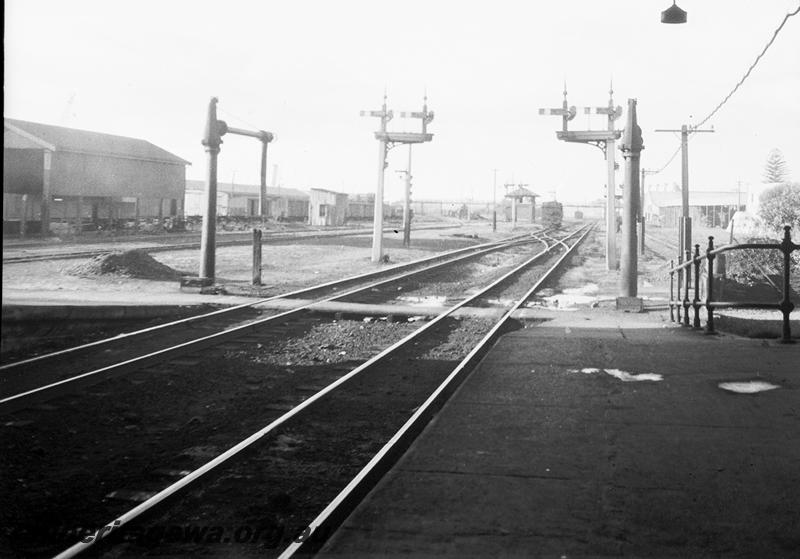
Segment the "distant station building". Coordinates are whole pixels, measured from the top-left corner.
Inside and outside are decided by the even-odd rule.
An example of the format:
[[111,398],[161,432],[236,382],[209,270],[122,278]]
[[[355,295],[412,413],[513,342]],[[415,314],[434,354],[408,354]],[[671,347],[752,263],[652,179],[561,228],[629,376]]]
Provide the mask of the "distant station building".
[[333,226],[344,225],[347,216],[348,202],[348,194],[318,188],[310,188],[309,211],[309,222],[311,225],[324,226]]
[[[260,185],[229,183],[217,182],[217,215],[228,217],[259,217],[259,199]],[[309,193],[297,189],[282,187],[267,187],[267,218],[279,221],[297,221],[304,222],[308,220]],[[185,200],[185,212],[187,216],[199,216],[203,215],[205,204],[205,181],[188,179],[186,183]]]
[[4,124],[3,195],[3,234],[27,234],[71,231],[79,234],[87,225],[97,228],[112,228],[124,225],[138,226],[141,220],[158,220],[161,225],[166,218],[182,217],[185,183],[185,169],[189,162],[144,140],[5,118]]
[[[726,228],[731,218],[737,211],[745,209],[748,199],[748,193],[740,190],[728,191],[697,191],[691,190],[689,194],[689,215],[694,223],[702,226]],[[646,194],[644,211],[647,222],[665,227],[674,228],[678,227],[679,219],[682,214],[682,196],[680,191],[648,191]]]
[[536,214],[536,207],[535,200],[539,195],[526,188],[518,186],[508,191],[504,197],[511,201],[510,212],[506,217],[514,224],[523,220],[534,223]]

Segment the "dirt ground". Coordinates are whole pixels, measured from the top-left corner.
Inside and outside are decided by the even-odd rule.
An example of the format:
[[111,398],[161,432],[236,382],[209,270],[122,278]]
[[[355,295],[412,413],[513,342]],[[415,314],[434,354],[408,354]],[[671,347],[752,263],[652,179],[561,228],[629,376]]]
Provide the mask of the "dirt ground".
[[[414,231],[410,248],[402,247],[402,232],[384,234],[384,251],[389,263],[375,264],[371,262],[372,235],[264,244],[262,255],[262,295],[271,289],[277,294],[301,287],[368,272],[379,266],[390,266],[429,256],[434,253],[486,242],[513,234],[507,223],[498,224],[498,233],[492,233],[491,224],[479,222],[456,229]],[[42,301],[52,305],[60,301],[69,304],[78,304],[82,301],[117,303],[164,303],[165,299],[180,305],[183,297],[178,281],[146,280],[112,275],[85,277],[72,276],[69,271],[90,259],[71,259],[5,264],[2,272],[3,304],[20,302],[30,304]],[[248,287],[252,278],[252,248],[248,246],[230,246],[217,248],[216,265],[217,283],[232,289]],[[193,249],[152,253],[157,261],[187,275],[196,275],[199,268],[200,250]],[[137,244],[114,243],[114,251],[138,248]],[[520,227],[514,232],[523,232],[531,228]]]

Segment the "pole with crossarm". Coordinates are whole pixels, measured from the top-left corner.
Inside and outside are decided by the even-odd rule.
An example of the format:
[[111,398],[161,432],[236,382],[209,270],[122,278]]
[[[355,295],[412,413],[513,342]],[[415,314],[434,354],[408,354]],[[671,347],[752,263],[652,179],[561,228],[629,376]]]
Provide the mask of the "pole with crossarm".
[[622,115],[622,107],[613,105],[613,86],[609,91],[610,95],[608,105],[604,107],[584,107],[584,114],[594,113],[608,115],[608,125],[607,130],[568,131],[567,123],[575,117],[577,111],[574,106],[568,108],[566,84],[563,92],[564,98],[561,109],[539,109],[539,115],[558,115],[562,117],[562,130],[556,132],[557,138],[566,142],[583,143],[594,145],[603,151],[607,162],[608,172],[607,185],[606,224],[606,264],[608,270],[616,270],[618,266],[616,251],[616,224],[615,171],[617,166],[615,162],[615,141],[621,137],[621,132],[614,129],[614,122]]
[[376,135],[379,141],[378,158],[378,179],[374,203],[373,236],[372,255],[371,260],[376,263],[381,261],[383,255],[382,251],[383,207],[384,177],[384,172],[386,167],[387,143],[383,136],[386,132],[386,125],[393,117],[393,112],[387,109],[387,97],[384,93],[383,104],[381,110],[377,111],[361,111],[361,116],[377,117],[381,119],[380,130]]
[[682,178],[681,184],[682,202],[682,209],[679,227],[682,253],[692,250],[692,222],[689,212],[689,177],[688,154],[688,140],[689,134],[700,132],[714,132],[714,128],[701,130],[696,127],[689,126],[684,124],[679,130],[673,129],[656,129],[655,132],[662,132],[681,133]]
[[388,150],[398,144],[410,144],[427,142],[432,140],[433,134],[427,133],[427,125],[434,119],[434,112],[427,109],[427,95],[424,100],[422,112],[403,112],[399,113],[401,117],[418,118],[422,121],[422,133],[404,132],[388,132],[386,125],[394,116],[393,112],[387,108],[385,93],[381,111],[361,111],[361,116],[377,117],[381,119],[381,126],[379,131],[375,132],[375,137],[379,141],[378,174],[378,181],[376,191],[373,227],[373,242],[371,259],[374,264],[383,261],[383,211],[384,175],[387,164],[386,158]]

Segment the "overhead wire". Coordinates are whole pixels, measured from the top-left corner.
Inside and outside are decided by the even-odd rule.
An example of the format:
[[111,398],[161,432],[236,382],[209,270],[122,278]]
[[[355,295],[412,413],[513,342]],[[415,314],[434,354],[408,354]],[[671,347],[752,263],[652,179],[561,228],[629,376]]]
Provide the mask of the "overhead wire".
[[254,130],[260,130],[261,128],[234,114],[227,110],[220,107],[218,110],[225,115],[226,115]]
[[766,45],[759,54],[741,79],[721,102],[713,109],[709,115],[693,128],[698,128],[707,122],[732,96],[745,81],[763,56],[775,40],[777,36],[789,18],[800,13],[800,4],[795,11],[786,14],[783,20],[775,31]]
[[[760,60],[775,40],[777,36],[789,18],[800,13],[800,4],[795,11],[786,14],[779,26],[777,27],[769,41],[758,55],[740,80],[718,105],[699,123],[690,127],[689,132],[699,128],[709,120],[722,108],[749,76]],[[656,171],[651,172],[649,170],[647,174],[658,174],[667,168],[672,162],[680,151],[681,148],[680,143],[676,150],[663,166]]]

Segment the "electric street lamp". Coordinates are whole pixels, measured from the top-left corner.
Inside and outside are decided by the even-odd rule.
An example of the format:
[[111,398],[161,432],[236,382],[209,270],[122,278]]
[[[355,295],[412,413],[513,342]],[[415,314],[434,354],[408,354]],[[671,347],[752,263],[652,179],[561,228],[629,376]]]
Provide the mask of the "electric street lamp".
[[667,24],[682,24],[687,22],[687,12],[678,7],[673,0],[673,5],[661,12],[661,22]]

